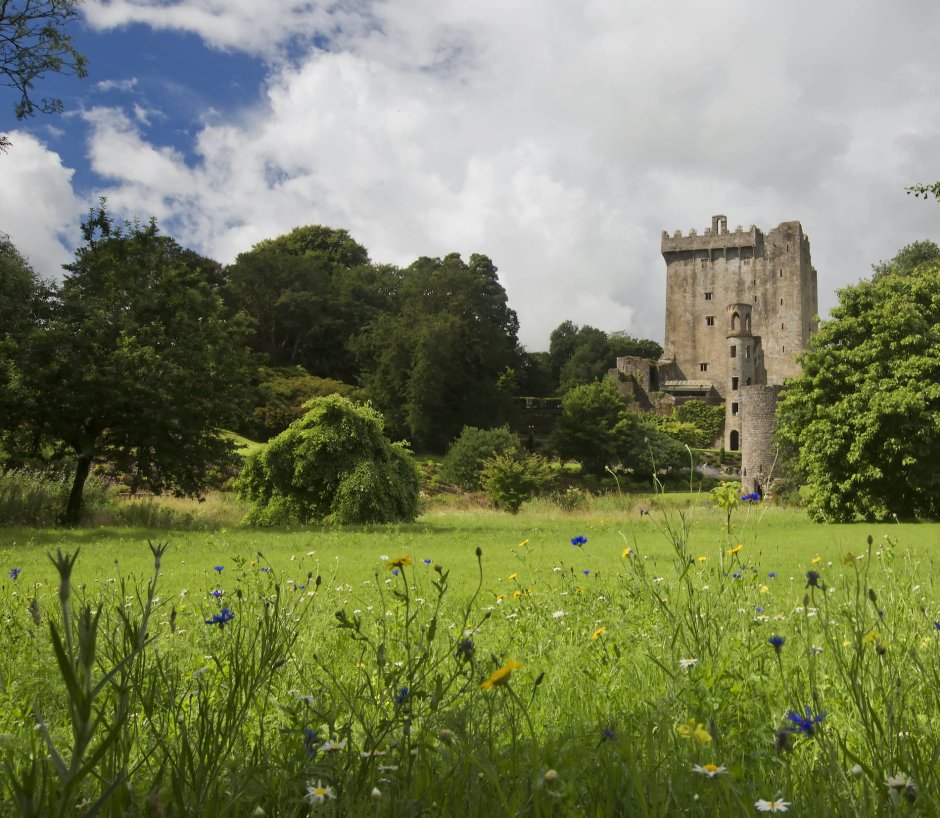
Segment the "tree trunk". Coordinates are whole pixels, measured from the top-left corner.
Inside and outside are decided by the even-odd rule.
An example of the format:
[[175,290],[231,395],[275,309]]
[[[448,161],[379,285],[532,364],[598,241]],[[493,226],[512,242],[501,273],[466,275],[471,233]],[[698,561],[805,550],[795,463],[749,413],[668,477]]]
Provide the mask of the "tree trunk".
[[80,456],[77,462],[76,471],[71,490],[65,515],[64,522],[69,525],[76,525],[79,521],[81,512],[83,491],[85,483],[90,471],[91,461],[91,456]]

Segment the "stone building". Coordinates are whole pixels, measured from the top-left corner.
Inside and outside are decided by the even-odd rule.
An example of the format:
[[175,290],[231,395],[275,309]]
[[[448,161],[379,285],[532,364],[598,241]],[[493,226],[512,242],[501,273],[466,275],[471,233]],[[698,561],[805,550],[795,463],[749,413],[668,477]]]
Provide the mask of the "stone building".
[[766,234],[754,226],[728,231],[726,216],[717,214],[701,236],[693,229],[687,234],[662,232],[661,250],[666,264],[666,320],[663,358],[658,363],[634,358],[617,359],[617,371],[625,390],[646,408],[668,408],[693,398],[726,406],[723,447],[742,451],[742,479],[752,491],[759,474],[768,475],[776,396],[785,379],[799,374],[798,358],[817,329],[817,275],[811,261],[809,240],[798,221],[784,222]]

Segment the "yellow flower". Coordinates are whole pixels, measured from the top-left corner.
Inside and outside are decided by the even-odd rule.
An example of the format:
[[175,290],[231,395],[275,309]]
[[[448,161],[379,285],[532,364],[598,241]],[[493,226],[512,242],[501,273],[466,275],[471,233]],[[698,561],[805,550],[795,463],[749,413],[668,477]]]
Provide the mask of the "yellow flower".
[[596,629],[592,635],[592,640],[597,640],[601,634],[606,633],[606,626],[602,626]]
[[869,647],[875,645],[879,641],[881,636],[879,631],[875,628],[873,628],[864,635],[862,640],[864,645],[869,646]]
[[513,670],[523,667],[522,662],[510,661],[505,665],[492,673],[490,677],[479,685],[480,690],[485,690],[507,684]]
[[513,572],[506,578],[510,581],[514,580],[517,578],[518,574],[515,572]]
[[707,556],[703,555],[701,557],[700,555],[697,559],[698,562],[702,562],[707,561]]
[[526,539],[519,543],[520,544],[516,547],[523,547],[528,545],[530,539]]
[[400,568],[412,564],[412,557],[409,555],[401,555],[385,563],[387,568],[391,569]]
[[743,545],[740,544],[732,548],[726,550],[727,555],[734,555],[739,553],[743,549]]
[[628,547],[623,549],[622,554],[622,558],[625,558],[633,555],[633,550],[630,548]]
[[821,557],[817,555],[812,559],[811,560],[811,564],[815,564],[814,565],[818,564],[822,561]]
[[851,552],[847,552],[842,559],[843,564],[847,566],[851,566],[856,560],[855,555]]
[[518,590],[514,590],[513,597],[516,601],[517,600],[521,598],[523,594],[522,591]]
[[705,729],[702,723],[697,723],[694,718],[685,723],[681,724],[677,726],[676,731],[679,736],[684,739],[690,740],[694,738],[701,744],[705,744],[712,741],[712,737],[709,732]]
[[761,585],[759,589],[759,593],[764,594],[770,593],[769,592],[769,587],[766,585]]

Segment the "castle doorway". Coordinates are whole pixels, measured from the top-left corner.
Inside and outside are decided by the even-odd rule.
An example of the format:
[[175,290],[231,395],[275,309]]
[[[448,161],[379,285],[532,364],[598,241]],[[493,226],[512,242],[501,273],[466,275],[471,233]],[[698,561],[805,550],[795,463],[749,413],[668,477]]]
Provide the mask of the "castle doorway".
[[732,430],[730,434],[729,447],[731,451],[738,451],[739,449],[740,438],[738,430]]

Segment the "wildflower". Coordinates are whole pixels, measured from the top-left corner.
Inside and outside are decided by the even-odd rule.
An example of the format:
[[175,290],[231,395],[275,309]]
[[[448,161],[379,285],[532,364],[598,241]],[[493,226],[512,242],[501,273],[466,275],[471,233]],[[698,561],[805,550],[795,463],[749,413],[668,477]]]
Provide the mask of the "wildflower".
[[855,764],[850,770],[851,774],[856,777],[862,777],[864,770],[860,764]]
[[733,556],[739,553],[743,550],[743,545],[740,544],[732,548],[726,550],[726,554]]
[[587,576],[591,573],[590,570],[591,569],[584,569],[582,573],[586,576]]
[[492,673],[490,677],[481,683],[478,687],[482,690],[487,690],[495,687],[507,685],[513,670],[523,667],[521,662],[511,660],[502,667]]
[[438,738],[443,742],[447,744],[451,744],[455,741],[456,737],[453,731],[443,728],[438,732]]
[[777,755],[780,756],[783,752],[788,752],[792,750],[791,735],[787,729],[779,729],[774,732],[775,738],[775,744],[774,748]]
[[410,695],[410,691],[408,687],[402,687],[397,693],[395,697],[396,704],[400,706],[405,704],[409,701]]
[[934,629],[938,631],[940,631],[940,621],[935,621],[934,624]]
[[224,628],[225,624],[231,621],[236,617],[227,607],[221,610],[220,613],[216,614],[209,620],[205,620],[205,624],[210,625],[218,624],[221,630]]
[[811,645],[808,651],[808,655],[819,655],[823,653],[823,647],[815,645]]
[[263,566],[259,568],[259,571],[263,573],[272,573],[272,569],[269,567]]
[[690,740],[694,738],[701,744],[705,744],[712,741],[712,736],[704,727],[702,723],[697,723],[694,718],[685,723],[681,724],[677,726],[676,731],[679,736],[684,739]]
[[815,565],[820,564],[822,560],[820,556],[819,557],[818,555],[811,559],[811,564]]
[[432,560],[427,558],[423,560],[423,562],[426,566],[430,566],[432,562]]
[[806,573],[807,582],[805,588],[813,587],[819,587],[819,583],[820,575],[817,571],[811,570]]
[[697,559],[698,562],[703,562],[708,560],[707,556],[703,555],[701,557],[700,555]]
[[318,746],[322,740],[319,734],[311,728],[307,727],[303,729],[304,737],[304,744],[307,753],[312,756],[316,756],[318,748]]
[[719,766],[712,763],[701,765],[697,764],[693,766],[693,771],[706,776],[709,778],[714,778],[719,775],[727,772],[727,768],[723,766]]
[[319,780],[316,786],[308,786],[305,800],[313,806],[319,806],[326,802],[326,798],[336,799],[335,792],[331,786],[322,787],[322,782]]
[[740,571],[733,573],[732,576],[735,579],[741,579],[742,575]]
[[913,780],[908,776],[904,774],[899,774],[886,777],[885,784],[889,790],[894,790],[898,792],[914,785]]
[[396,567],[392,569],[392,573],[394,576],[398,576],[400,573],[400,569]]
[[699,660],[696,658],[680,658],[679,662],[681,669],[688,669],[695,666]]
[[783,800],[770,800],[760,799],[755,802],[755,808],[760,812],[786,812],[791,803]]
[[592,640],[597,640],[601,634],[606,633],[606,626],[602,626],[597,628],[592,635]]
[[516,579],[518,575],[516,572],[512,572],[507,578],[507,580],[512,581]]
[[367,751],[362,751],[360,754],[363,759],[369,759],[381,757],[385,755],[385,751],[383,751],[377,748]]
[[769,572],[768,575],[768,577],[772,579],[777,577],[777,572]]
[[795,725],[786,729],[792,733],[802,733],[811,737],[814,736],[816,725],[820,723],[825,719],[826,713],[821,712],[814,716],[811,709],[807,707],[805,717],[794,711],[789,711],[787,718]]
[[[386,567],[390,569],[399,569],[405,566],[408,566],[412,564],[412,559],[410,555],[401,555],[385,563]],[[397,571],[393,571],[393,573],[397,573]]]
[[581,535],[572,538],[570,542],[572,546],[581,547],[587,543],[587,538]]
[[345,749],[347,742],[345,739],[341,741],[329,740],[323,743],[319,748],[320,752],[337,752]]
[[879,631],[877,629],[873,628],[864,635],[862,641],[864,645],[871,647],[875,645],[879,642],[881,636]]
[[767,585],[763,584],[759,586],[759,593],[761,594],[765,594],[769,593],[769,588]]
[[621,557],[624,558],[634,555],[632,554],[634,553],[632,548],[627,547],[623,549]]
[[851,566],[856,560],[855,555],[851,552],[847,552],[842,559],[843,564],[847,566]]
[[8,576],[10,580],[16,581],[18,577],[21,572],[20,568],[15,567],[9,571]]
[[558,776],[557,770],[550,769],[545,772],[543,776],[543,780],[547,783],[551,783],[557,780]]
[[557,610],[552,613],[552,617],[557,619],[565,616],[566,612],[562,610]]
[[526,540],[521,541],[517,547],[524,547],[528,545],[529,541],[528,537]]
[[616,733],[614,729],[610,727],[604,727],[601,732],[601,744],[605,741],[616,741],[617,739]]
[[746,494],[741,497],[742,502],[759,502],[761,498],[760,494],[756,493],[752,493]]
[[213,589],[210,594],[216,599],[221,599],[225,592],[220,589]]
[[224,570],[224,566],[220,565],[216,565],[218,566],[214,566],[214,570],[218,573],[220,574]]
[[768,643],[772,645],[777,653],[780,654],[782,647],[785,643],[785,638],[781,636],[777,635],[773,635],[768,639]]
[[382,795],[381,791],[377,787],[373,787],[371,793],[371,797],[373,800],[377,800],[381,799]]

